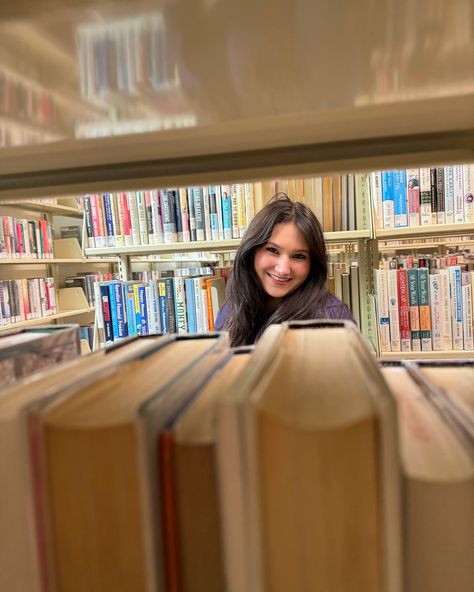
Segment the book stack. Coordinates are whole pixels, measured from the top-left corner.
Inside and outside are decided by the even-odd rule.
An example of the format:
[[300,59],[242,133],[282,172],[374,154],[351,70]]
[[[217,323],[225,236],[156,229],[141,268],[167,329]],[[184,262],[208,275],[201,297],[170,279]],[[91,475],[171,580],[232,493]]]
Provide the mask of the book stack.
[[375,208],[377,228],[395,228],[411,226],[438,224],[467,223],[474,222],[474,164],[459,164],[458,165],[440,166],[428,168],[376,171],[371,174],[371,192]]
[[95,307],[95,283],[100,282],[118,281],[118,273],[110,273],[96,272],[94,273],[79,273],[75,275],[65,277],[64,282],[64,287],[69,288],[78,287],[82,289],[90,307]]
[[[423,266],[394,269],[374,269],[379,343],[381,352],[391,352],[466,350],[472,351],[474,347],[473,311],[474,307],[473,291],[474,287],[474,271],[466,271],[466,265],[457,261],[456,257],[422,259],[410,258],[401,260]],[[431,267],[425,266],[431,260]]]
[[359,327],[361,319],[360,304],[361,300],[360,295],[359,272],[358,262],[354,261],[349,264],[344,261],[330,261],[328,267],[328,281],[327,286],[329,291],[335,295],[347,305],[352,314],[353,319]]
[[[254,348],[229,349],[226,334],[141,338],[57,367],[5,389],[0,396],[0,469],[8,478],[0,490],[0,587],[9,591],[84,590],[219,592],[249,591],[356,592],[445,591],[447,578],[461,592],[473,590],[472,502],[474,471],[468,440],[458,441],[438,417],[439,407],[428,410],[434,426],[403,420],[407,404],[399,399],[407,394],[383,374],[352,323],[321,320],[271,326]],[[473,363],[443,376],[452,399],[472,398]],[[430,454],[407,455],[405,430],[425,430],[411,445],[430,449]],[[399,406],[401,446],[399,450],[396,402]],[[451,451],[443,455],[428,435]],[[435,563],[425,556],[426,548],[434,551]],[[444,553],[442,540],[449,540],[450,550]],[[340,362],[336,373],[331,362],[337,357]],[[427,376],[432,392],[436,379]]]

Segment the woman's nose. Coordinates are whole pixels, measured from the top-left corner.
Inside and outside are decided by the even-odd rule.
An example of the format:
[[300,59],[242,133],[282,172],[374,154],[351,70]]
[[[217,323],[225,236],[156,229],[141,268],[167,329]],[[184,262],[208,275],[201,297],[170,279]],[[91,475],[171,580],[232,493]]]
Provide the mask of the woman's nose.
[[288,274],[290,270],[290,267],[288,258],[284,257],[280,257],[277,262],[275,269],[279,274],[284,275]]

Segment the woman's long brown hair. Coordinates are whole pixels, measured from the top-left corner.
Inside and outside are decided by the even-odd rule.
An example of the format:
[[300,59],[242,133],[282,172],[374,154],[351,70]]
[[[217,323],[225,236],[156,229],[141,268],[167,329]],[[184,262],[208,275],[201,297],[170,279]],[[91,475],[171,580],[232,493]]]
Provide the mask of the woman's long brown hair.
[[[289,320],[301,320],[324,317],[328,293],[325,287],[328,273],[326,248],[322,228],[314,213],[302,203],[291,201],[285,193],[279,193],[273,197],[263,209],[252,220],[242,240],[236,255],[232,272],[228,280],[226,307],[227,313],[223,328],[229,332],[232,346],[251,344],[255,342],[268,325]],[[297,290],[282,299],[277,308],[270,315],[266,309],[267,296],[262,287],[255,271],[254,258],[256,249],[268,241],[276,225],[294,222],[307,242],[311,260],[310,271],[306,280]]]

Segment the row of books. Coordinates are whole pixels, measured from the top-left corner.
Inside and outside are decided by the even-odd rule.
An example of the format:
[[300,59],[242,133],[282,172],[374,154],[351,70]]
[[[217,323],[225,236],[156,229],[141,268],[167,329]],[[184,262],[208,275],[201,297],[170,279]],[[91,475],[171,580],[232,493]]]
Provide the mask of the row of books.
[[134,96],[142,92],[166,91],[177,85],[175,66],[170,62],[165,21],[159,12],[103,23],[81,25],[78,29],[78,49],[80,72],[81,94],[88,99],[101,99],[115,93]]
[[448,267],[454,265],[461,265],[463,271],[469,271],[474,270],[474,259],[470,251],[466,250],[444,255],[429,253],[425,253],[418,255],[398,255],[394,257],[390,257],[384,256],[379,262],[379,268],[384,269],[395,269],[402,268],[406,269],[413,268],[426,267],[431,270]]
[[430,270],[426,267],[403,269],[374,269],[378,328],[381,352],[439,351],[452,350],[474,350],[473,332],[474,286],[474,271],[463,271],[460,265],[451,265],[445,268],[438,268]]
[[83,196],[88,244],[90,248],[97,248],[161,244],[196,241],[226,240],[242,238],[255,213],[278,192],[284,192],[294,199],[304,202],[315,212],[325,231],[355,230],[357,226],[357,195],[363,190],[361,186],[366,175],[349,174],[316,178],[278,180],[265,182],[130,192],[95,194]]
[[254,348],[229,349],[226,334],[144,337],[61,365],[3,390],[0,399],[0,465],[8,487],[0,487],[0,588],[13,592],[44,591],[50,581],[60,590],[226,592],[325,592],[335,590],[358,592],[447,591],[454,581],[457,592],[473,590],[472,502],[474,491],[473,438],[472,432],[474,363],[444,367],[438,372],[412,365],[381,370],[352,322],[294,322],[270,327]]
[[53,234],[51,224],[47,221],[42,219],[36,220],[29,220],[6,215],[0,216],[0,258],[23,258],[28,259],[43,258],[47,259],[53,257]]
[[175,333],[179,334],[212,332],[217,315],[225,299],[225,282],[223,277],[167,277],[146,282],[134,281],[99,282],[95,284],[96,310],[99,329],[103,329],[105,346],[108,346],[118,340],[131,336]]
[[8,325],[23,321],[51,316],[58,313],[54,279],[53,277],[36,277],[30,278],[4,280],[0,280],[0,326]]
[[463,223],[474,222],[474,164],[460,164],[416,169],[375,171],[371,175],[371,186],[376,215],[376,228],[392,228],[421,225]]
[[3,121],[0,114],[0,147],[11,147],[38,144],[57,139],[57,135],[56,135],[40,130],[33,129],[21,122],[6,120]]

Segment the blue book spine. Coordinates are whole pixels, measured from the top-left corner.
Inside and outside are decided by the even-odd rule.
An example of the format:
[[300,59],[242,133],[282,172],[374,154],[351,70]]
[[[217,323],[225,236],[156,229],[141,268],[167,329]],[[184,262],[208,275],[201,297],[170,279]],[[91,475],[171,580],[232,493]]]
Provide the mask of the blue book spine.
[[104,207],[104,213],[108,243],[108,246],[115,246],[115,237],[113,221],[112,210],[111,196],[108,192],[102,195]]
[[393,171],[382,171],[382,202],[383,222],[384,228],[393,228],[395,223],[394,214],[394,206],[393,183]]
[[119,338],[118,324],[117,309],[117,305],[115,295],[114,283],[108,285],[109,293],[110,311],[114,338]]
[[144,285],[139,285],[138,289],[139,305],[141,321],[141,335],[147,335],[149,331],[148,328],[148,315],[147,310],[146,291]]
[[393,188],[394,210],[394,219],[395,227],[404,227],[408,225],[407,206],[406,179],[406,170],[395,170],[393,173]]
[[192,278],[186,278],[185,281],[186,308],[187,312],[188,326],[188,333],[197,333],[196,317],[195,310],[195,304],[194,283]]
[[158,280],[159,300],[159,307],[161,326],[162,333],[169,333],[169,326],[167,306],[166,285],[164,280]]
[[127,316],[127,320],[128,336],[137,336],[137,330],[135,308],[134,296],[133,285],[125,284],[124,287],[124,294],[126,309]]
[[229,193],[226,191],[222,191],[222,211],[223,223],[224,239],[226,240],[232,238],[232,220],[231,199]]
[[123,286],[121,282],[113,282],[113,289],[116,303],[117,325],[117,337],[122,338],[128,336],[127,321],[126,310],[124,304]]

